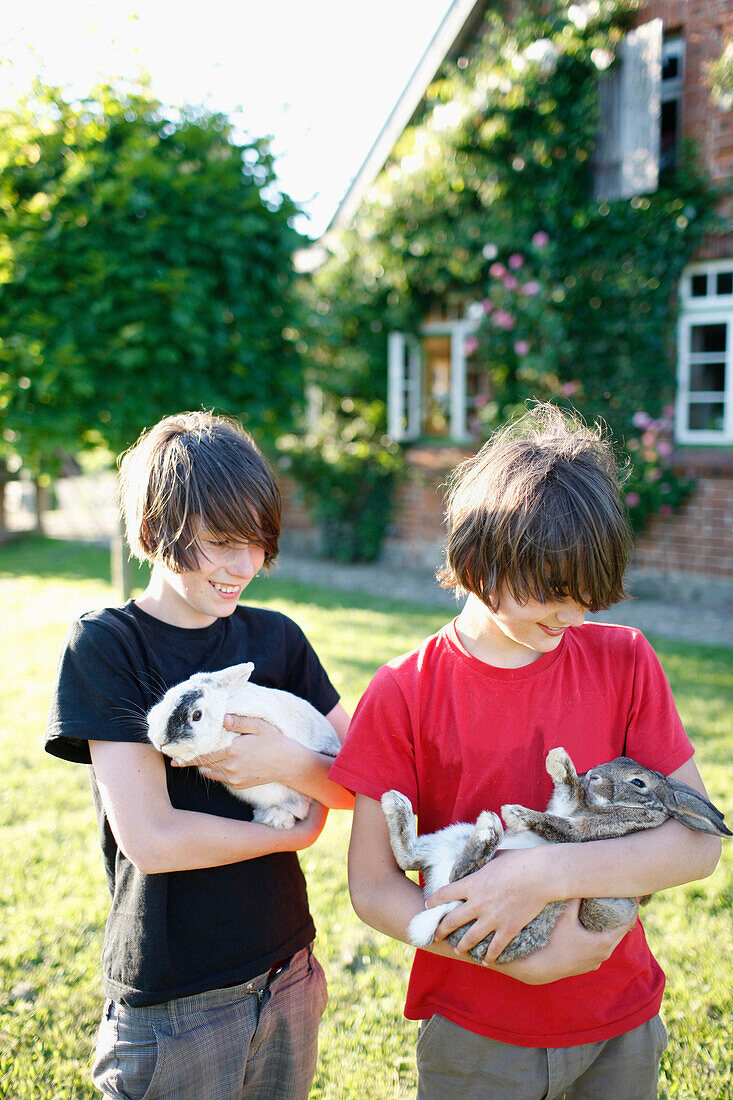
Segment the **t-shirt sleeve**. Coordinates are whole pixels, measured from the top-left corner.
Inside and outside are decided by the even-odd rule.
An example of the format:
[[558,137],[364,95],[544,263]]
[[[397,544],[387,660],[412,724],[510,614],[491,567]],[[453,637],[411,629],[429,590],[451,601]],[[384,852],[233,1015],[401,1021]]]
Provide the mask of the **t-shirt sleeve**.
[[80,619],[70,627],[58,664],[56,683],[52,697],[46,731],[45,748],[51,754],[74,762],[91,763],[88,740],[148,743],[145,718],[147,703],[132,651],[111,625],[96,619]]
[[635,653],[633,690],[624,750],[625,755],[643,765],[669,775],[693,756],[694,749],[685,731],[674,701],[671,688],[657,656],[650,644],[641,633],[635,631]]
[[284,617],[286,633],[286,649],[287,657],[284,680],[279,687],[305,699],[325,716],[338,704],[340,696],[333,686],[314,649],[302,630],[294,621]]
[[413,737],[414,723],[408,698],[391,667],[385,666],[377,672],[357,707],[345,742],[334,765],[330,769],[329,778],[350,790],[378,800],[386,790],[397,789],[410,799],[414,808],[418,807],[414,741]]

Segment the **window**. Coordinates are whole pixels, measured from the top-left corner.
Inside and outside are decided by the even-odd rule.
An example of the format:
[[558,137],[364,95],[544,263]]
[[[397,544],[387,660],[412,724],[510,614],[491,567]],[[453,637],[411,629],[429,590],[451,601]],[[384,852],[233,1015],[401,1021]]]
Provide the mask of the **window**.
[[682,305],[678,333],[678,383],[676,429],[677,439],[683,443],[733,443],[733,258],[689,266],[683,274],[680,295]]
[[682,110],[685,54],[685,44],[683,38],[670,38],[664,40],[662,47],[660,139],[659,156],[659,170],[673,169],[677,166],[678,149],[682,131]]
[[397,441],[414,440],[424,435],[449,438],[457,442],[470,438],[468,419],[476,403],[474,372],[470,369],[466,341],[478,329],[479,321],[469,316],[465,319],[446,317],[438,320],[430,319],[421,327],[419,338],[400,332],[391,332],[388,337],[388,432]]

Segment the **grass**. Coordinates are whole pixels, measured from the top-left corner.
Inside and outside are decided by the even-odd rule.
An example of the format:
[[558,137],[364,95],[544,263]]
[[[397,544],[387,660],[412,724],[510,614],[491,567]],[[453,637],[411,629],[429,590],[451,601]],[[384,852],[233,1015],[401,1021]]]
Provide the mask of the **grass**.
[[[7,1100],[87,1100],[96,1095],[89,1082],[89,1066],[101,1000],[99,958],[108,902],[86,770],[45,755],[41,743],[57,658],[68,622],[82,611],[116,601],[108,580],[108,555],[98,548],[31,538],[0,547],[0,589],[12,628],[4,636],[0,658],[8,674],[3,688],[0,733],[4,778],[0,802],[0,1097]],[[415,1095],[414,1025],[401,1016],[411,951],[362,925],[350,909],[345,873],[349,815],[333,812],[319,842],[303,856],[318,933],[317,949],[329,979],[330,1001],[322,1027],[320,1060],[311,1100],[393,1099]],[[669,977],[663,1012],[671,1039],[662,1067],[660,1097],[693,1100],[733,1100],[733,1073],[730,1030],[733,965],[730,948],[733,875],[728,852],[713,878],[659,895],[645,913],[648,939]],[[349,709],[353,708],[377,666],[441,626],[443,612],[366,596],[316,589],[275,577],[255,581],[249,591],[251,601],[287,612],[305,628]],[[670,680],[713,799],[730,809],[729,777],[733,743],[729,718],[733,701],[733,652],[724,648],[692,646],[652,638]]]

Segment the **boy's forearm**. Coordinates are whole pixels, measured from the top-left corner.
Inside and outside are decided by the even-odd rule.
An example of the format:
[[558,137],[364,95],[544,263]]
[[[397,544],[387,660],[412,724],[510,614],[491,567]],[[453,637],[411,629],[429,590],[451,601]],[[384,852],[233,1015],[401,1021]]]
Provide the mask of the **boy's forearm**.
[[657,828],[632,834],[621,838],[551,846],[551,871],[555,877],[557,898],[641,896],[706,877],[714,870],[720,855],[721,842],[718,837],[691,830],[672,819]]
[[126,855],[143,873],[152,874],[199,869],[230,864],[280,852],[295,851],[307,847],[315,841],[325,820],[325,811],[317,807],[305,822],[299,822],[290,830],[278,829],[256,822],[224,818],[208,814],[171,808],[170,814],[158,819],[139,843],[127,845]]
[[328,779],[328,773],[334,762],[333,757],[312,751],[294,742],[291,753],[285,765],[283,782],[309,797],[314,798],[326,807],[334,809],[353,809],[354,795],[340,785]]

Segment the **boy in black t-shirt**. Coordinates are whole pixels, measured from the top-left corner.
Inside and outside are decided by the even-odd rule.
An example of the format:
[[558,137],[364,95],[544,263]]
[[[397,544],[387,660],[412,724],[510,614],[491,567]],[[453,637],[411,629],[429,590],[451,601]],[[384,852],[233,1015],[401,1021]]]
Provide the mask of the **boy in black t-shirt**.
[[[107,1001],[99,1033],[92,1080],[104,1095],[220,1099],[306,1097],[315,1066],[318,1024],[325,1004],[325,979],[310,947],[315,933],[296,851],[314,843],[326,820],[323,806],[350,807],[352,796],[326,778],[330,760],[285,738],[268,722],[226,716],[228,726],[242,734],[227,751],[205,758],[206,770],[174,766],[147,741],[144,714],[171,687],[198,671],[215,671],[246,660],[254,662],[253,682],[299,694],[326,715],[343,741],[349,720],[312,647],[296,624],[279,613],[238,605],[240,594],[255,574],[277,556],[281,497],[268,466],[240,424],[202,412],[165,418],[142,437],[121,460],[123,504],[132,553],[153,563],[151,581],[141,596],[125,605],[82,616],[70,629],[61,658],[47,732],[46,750],[67,760],[88,763],[111,901],[103,951],[103,982]],[[212,777],[240,787],[274,781],[286,782],[314,799],[309,817],[290,830],[276,830],[252,821],[252,810]]]

